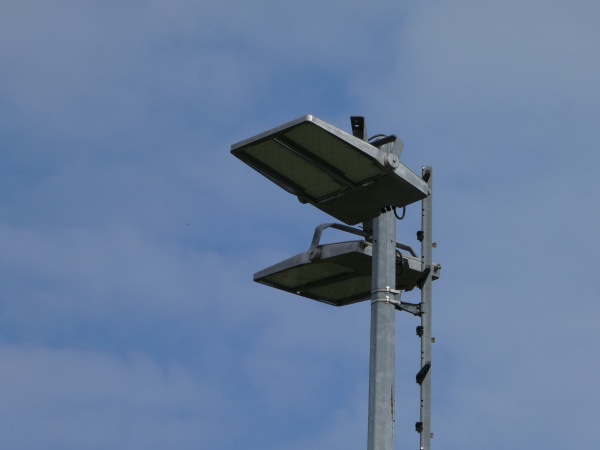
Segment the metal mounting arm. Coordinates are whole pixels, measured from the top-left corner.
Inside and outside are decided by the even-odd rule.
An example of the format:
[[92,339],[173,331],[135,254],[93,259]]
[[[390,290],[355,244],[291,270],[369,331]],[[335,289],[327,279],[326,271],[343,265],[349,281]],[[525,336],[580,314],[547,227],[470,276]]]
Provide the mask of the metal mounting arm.
[[[311,262],[319,258],[319,250],[318,248],[323,231],[328,228],[333,228],[363,237],[367,240],[372,239],[372,233],[345,225],[337,223],[327,223],[316,226],[315,230],[309,251]],[[396,248],[409,252],[412,256],[417,257],[417,255],[413,249],[409,246],[401,243],[396,242]]]
[[326,223],[320,225],[315,228],[315,230],[309,251],[309,257],[311,261],[318,259],[320,253],[318,248],[323,231],[328,228],[334,228],[339,230],[344,231],[367,238],[372,236],[371,234],[362,230],[354,228],[349,226],[336,223]]

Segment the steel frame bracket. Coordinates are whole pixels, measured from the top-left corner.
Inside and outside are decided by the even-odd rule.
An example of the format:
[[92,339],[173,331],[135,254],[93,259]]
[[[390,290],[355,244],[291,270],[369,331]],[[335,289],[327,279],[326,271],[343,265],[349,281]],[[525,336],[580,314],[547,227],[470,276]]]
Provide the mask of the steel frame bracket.
[[413,315],[416,316],[421,316],[423,313],[424,306],[422,303],[416,304],[404,302],[399,302],[399,305],[396,305],[396,308],[399,310],[408,312]]

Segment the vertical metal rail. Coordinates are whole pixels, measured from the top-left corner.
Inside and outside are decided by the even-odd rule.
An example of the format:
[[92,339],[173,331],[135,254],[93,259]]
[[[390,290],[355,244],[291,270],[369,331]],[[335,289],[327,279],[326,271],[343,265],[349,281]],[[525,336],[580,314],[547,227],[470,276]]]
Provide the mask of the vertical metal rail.
[[396,219],[393,211],[386,211],[373,220],[373,246],[372,289],[370,345],[369,399],[368,420],[368,450],[394,450],[395,406],[395,305],[388,300],[394,300],[394,294],[389,290],[395,290],[396,282],[396,274],[395,270],[396,260]]
[[432,167],[422,167],[422,176],[429,186],[429,195],[422,202],[422,234],[421,239],[422,271],[427,274],[421,288],[421,325],[417,330],[421,338],[421,369],[417,377],[417,381],[420,385],[420,421],[417,425],[417,430],[420,434],[420,450],[430,450],[430,442],[433,435],[431,431],[431,371],[432,349],[432,277],[433,273],[432,250]]

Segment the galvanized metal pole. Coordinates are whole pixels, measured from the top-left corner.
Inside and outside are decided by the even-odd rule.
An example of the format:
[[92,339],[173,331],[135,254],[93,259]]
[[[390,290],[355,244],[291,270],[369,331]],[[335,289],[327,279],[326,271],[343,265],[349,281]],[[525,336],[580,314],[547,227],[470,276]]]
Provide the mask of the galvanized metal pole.
[[373,248],[370,349],[369,398],[368,421],[368,450],[393,450],[394,443],[395,409],[395,307],[389,300],[394,300],[393,293],[389,291],[396,288],[396,275],[395,271],[396,257],[396,222],[394,210],[384,212],[373,220]]
[[431,429],[431,371],[432,349],[432,277],[433,273],[432,258],[432,167],[422,167],[422,176],[429,186],[429,195],[422,202],[422,239],[421,243],[422,271],[427,274],[421,289],[421,326],[419,332],[421,339],[421,359],[420,384],[421,388],[420,423],[416,426],[420,433],[420,450],[430,450],[432,434]]

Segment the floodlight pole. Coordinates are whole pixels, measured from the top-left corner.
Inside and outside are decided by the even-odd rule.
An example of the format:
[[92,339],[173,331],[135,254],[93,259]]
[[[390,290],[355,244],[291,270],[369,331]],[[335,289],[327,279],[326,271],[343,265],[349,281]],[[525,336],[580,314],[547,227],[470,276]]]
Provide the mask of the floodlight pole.
[[[381,211],[380,215],[372,219],[373,254],[372,259],[370,353],[368,419],[368,450],[394,450],[395,408],[395,305],[389,301],[393,299],[396,285],[396,218],[394,212],[390,207]],[[368,141],[364,117],[351,117],[352,131],[355,137]]]
[[377,218],[373,219],[373,248],[370,351],[368,428],[368,450],[392,450],[394,445],[395,407],[395,321],[396,307],[388,300],[395,300],[393,292],[396,285],[396,221],[393,209],[380,214]]
[[[396,295],[396,215],[392,208],[388,207],[372,220],[373,239],[371,301],[370,358],[368,420],[368,441],[367,450],[394,450],[395,415],[395,350],[396,306],[393,302],[399,300]],[[352,118],[353,134],[357,137],[367,140],[364,118]],[[382,149],[391,153],[394,144]]]

